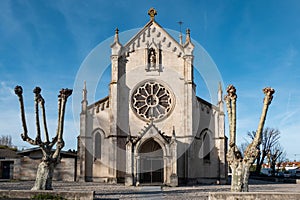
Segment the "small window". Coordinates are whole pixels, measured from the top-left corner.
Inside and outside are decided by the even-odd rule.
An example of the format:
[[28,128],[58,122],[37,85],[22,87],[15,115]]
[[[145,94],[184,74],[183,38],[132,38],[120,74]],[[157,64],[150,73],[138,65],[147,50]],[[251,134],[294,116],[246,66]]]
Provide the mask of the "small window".
[[100,133],[96,133],[95,135],[94,144],[94,157],[95,161],[97,159],[101,159],[101,137]]
[[204,156],[204,160],[206,161],[210,161],[210,137],[208,133],[206,132],[203,137],[203,144]]

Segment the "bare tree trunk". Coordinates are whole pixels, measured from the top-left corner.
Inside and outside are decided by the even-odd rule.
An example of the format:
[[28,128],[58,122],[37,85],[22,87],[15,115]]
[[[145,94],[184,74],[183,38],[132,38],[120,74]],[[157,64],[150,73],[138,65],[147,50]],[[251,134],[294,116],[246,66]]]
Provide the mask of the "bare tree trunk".
[[266,88],[263,90],[265,94],[264,104],[260,120],[256,134],[251,144],[247,148],[244,153],[244,159],[239,149],[238,149],[236,145],[236,101],[236,90],[233,85],[229,85],[227,89],[227,93],[228,93],[225,97],[227,107],[230,129],[230,135],[229,150],[227,154],[228,162],[230,167],[232,171],[231,190],[233,192],[249,192],[249,186],[248,186],[250,171],[250,167],[253,163],[257,157],[259,153],[259,146],[261,142],[261,135],[266,117],[267,111],[270,104],[272,100],[274,91],[272,88]]
[[53,174],[55,166],[55,163],[51,162],[42,161],[39,165],[38,168],[35,182],[34,187],[30,190],[52,190],[52,182]]
[[248,192],[249,190],[249,183],[248,185],[249,181],[250,169],[251,164],[249,165],[248,163],[244,165],[243,168],[243,183],[242,192]]
[[[260,151],[257,158],[256,161],[257,165],[256,163],[256,167],[255,171],[258,175],[260,173],[262,164],[261,161],[261,151]],[[258,149],[260,150],[260,148]]]
[[248,163],[238,162],[235,162],[235,164],[231,164],[230,166],[232,170],[231,190],[233,192],[248,192],[249,190],[249,184],[248,186],[250,171],[250,166]]
[[243,185],[243,167],[241,162],[235,162],[235,163],[230,165],[231,167],[232,172],[231,187],[231,191],[233,192],[237,192],[242,191]]

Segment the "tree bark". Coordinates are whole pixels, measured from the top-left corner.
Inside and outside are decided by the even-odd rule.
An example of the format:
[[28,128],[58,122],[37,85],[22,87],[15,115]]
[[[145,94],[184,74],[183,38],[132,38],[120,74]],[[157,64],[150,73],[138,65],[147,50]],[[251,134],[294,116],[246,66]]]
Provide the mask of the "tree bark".
[[52,182],[53,174],[55,166],[55,163],[51,162],[43,161],[39,164],[38,168],[35,183],[32,189],[30,190],[53,190],[52,186]]
[[243,187],[242,182],[243,174],[243,170],[242,172],[243,168],[242,163],[238,163],[240,164],[231,167],[232,171],[231,189],[232,192],[241,192]]
[[248,181],[249,183],[250,167],[251,165],[242,161],[242,162],[235,163],[235,165],[231,165],[232,173],[231,188],[231,192],[248,192],[249,190],[249,186]]

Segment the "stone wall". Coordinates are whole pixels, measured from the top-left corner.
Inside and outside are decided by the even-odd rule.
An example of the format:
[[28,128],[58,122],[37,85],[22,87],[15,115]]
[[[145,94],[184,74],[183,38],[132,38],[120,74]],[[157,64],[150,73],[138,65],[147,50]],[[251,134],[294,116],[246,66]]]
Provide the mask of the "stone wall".
[[266,192],[211,192],[213,193],[209,193],[209,200],[250,200],[263,199],[280,200],[287,199],[292,200],[296,200],[300,199],[300,193],[286,193]]
[[[23,156],[19,161],[14,163],[14,169],[18,169],[14,171],[14,179],[21,180],[35,180],[36,176],[37,168],[39,164],[42,161],[39,159],[32,159],[26,156]],[[58,164],[55,169],[54,172],[53,180],[64,181],[74,181],[75,173],[75,160],[72,158],[62,158],[61,163]]]
[[75,191],[77,192],[71,191],[40,191],[20,190],[0,190],[0,199],[47,199],[45,198],[54,199],[75,199],[90,200],[94,199],[94,191]]

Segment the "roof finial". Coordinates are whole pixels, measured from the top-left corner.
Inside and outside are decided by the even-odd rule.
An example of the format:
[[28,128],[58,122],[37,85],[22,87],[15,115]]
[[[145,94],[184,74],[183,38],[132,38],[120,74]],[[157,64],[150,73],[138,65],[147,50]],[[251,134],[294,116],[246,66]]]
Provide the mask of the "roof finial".
[[223,107],[223,100],[222,96],[223,98],[223,93],[222,86],[221,82],[219,82],[218,95],[218,104],[221,112],[222,110],[222,113],[224,108]]
[[175,133],[175,126],[173,126],[173,128],[171,140],[173,140],[173,142],[176,138]]
[[86,81],[84,81],[83,94],[83,100],[86,100],[87,98],[87,94]]
[[190,42],[190,29],[186,29],[186,43]]
[[180,22],[176,22],[179,24],[180,28],[179,42],[181,46],[183,44],[182,41],[182,26],[183,22],[182,21],[178,21]]
[[151,8],[148,10],[148,14],[150,17],[151,21],[154,21],[155,15],[157,15],[157,11],[153,8]]
[[84,85],[82,93],[83,96],[82,97],[81,105],[82,103],[82,113],[85,113],[86,112],[88,103],[87,98],[87,94],[86,81],[84,81]]
[[218,88],[219,91],[222,91],[222,85],[221,81],[219,81]]
[[116,27],[115,32],[114,42],[119,42],[119,36],[118,38],[119,29],[117,28]]

